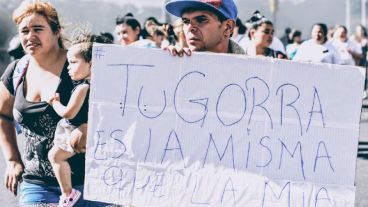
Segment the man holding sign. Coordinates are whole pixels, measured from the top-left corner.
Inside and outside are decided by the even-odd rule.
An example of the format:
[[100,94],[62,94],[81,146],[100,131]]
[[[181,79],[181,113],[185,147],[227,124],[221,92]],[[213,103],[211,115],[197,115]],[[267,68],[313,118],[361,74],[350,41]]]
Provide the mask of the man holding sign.
[[190,56],[190,51],[206,51],[218,53],[223,53],[244,54],[244,50],[238,45],[230,39],[234,28],[237,15],[237,8],[233,0],[173,0],[166,4],[166,8],[168,12],[178,17],[181,17],[183,22],[183,29],[189,49],[179,49],[169,48],[175,56],[177,52],[181,56],[183,52]]
[[346,66],[291,62],[271,59],[219,54],[224,53],[239,54],[243,52],[229,39],[237,12],[233,0],[212,1],[188,0],[172,0],[165,6],[169,12],[182,18],[189,48],[181,53],[171,48],[174,55],[190,55],[190,51],[209,51],[214,53],[198,53],[190,58],[168,58],[163,51],[113,45],[95,45],[93,55],[93,70],[91,85],[86,162],[85,199],[145,207],[198,207],[202,206],[283,207],[297,206],[314,207],[353,207],[355,196],[354,184],[362,89],[364,77],[357,68]]

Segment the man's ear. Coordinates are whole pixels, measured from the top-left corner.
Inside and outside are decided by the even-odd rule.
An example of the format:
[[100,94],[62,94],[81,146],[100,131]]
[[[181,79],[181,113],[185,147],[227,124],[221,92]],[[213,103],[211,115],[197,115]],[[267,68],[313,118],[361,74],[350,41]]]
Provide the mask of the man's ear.
[[225,28],[224,33],[225,36],[227,37],[231,37],[231,36],[233,32],[234,26],[235,28],[235,24],[234,20],[227,19],[229,20],[225,20],[224,23]]

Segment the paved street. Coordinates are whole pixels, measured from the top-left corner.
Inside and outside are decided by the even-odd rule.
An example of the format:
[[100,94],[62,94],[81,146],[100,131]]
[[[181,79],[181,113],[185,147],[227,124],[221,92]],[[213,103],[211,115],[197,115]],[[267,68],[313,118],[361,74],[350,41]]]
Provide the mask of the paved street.
[[368,101],[366,100],[365,99],[363,106],[361,119],[360,130],[360,135],[358,153],[358,157],[356,177],[356,184],[357,188],[356,195],[356,207],[367,207],[368,205]]
[[[358,153],[357,169],[356,174],[356,185],[357,189],[356,194],[356,200],[355,207],[368,207],[368,99],[367,101],[367,108],[363,108],[362,113],[360,129],[360,141]],[[16,198],[6,191],[5,187],[1,186],[0,189],[0,207],[13,207],[18,206]],[[1,155],[0,158],[0,174],[2,178],[5,168],[5,164]],[[18,137],[18,141],[22,149],[24,143],[22,143],[22,137]]]

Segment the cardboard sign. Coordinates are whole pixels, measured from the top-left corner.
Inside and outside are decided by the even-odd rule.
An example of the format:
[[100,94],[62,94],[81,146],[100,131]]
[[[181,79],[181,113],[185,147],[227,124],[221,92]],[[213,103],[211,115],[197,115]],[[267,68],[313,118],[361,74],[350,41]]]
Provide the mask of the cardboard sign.
[[322,64],[303,63],[265,58],[250,58],[245,56],[209,53],[196,53],[189,57],[173,57],[166,51],[98,44],[94,46],[87,143],[85,197],[87,199],[119,204],[131,204],[135,206],[236,206],[263,207],[270,206],[341,207],[354,206],[355,192],[354,185],[364,74],[356,67]]

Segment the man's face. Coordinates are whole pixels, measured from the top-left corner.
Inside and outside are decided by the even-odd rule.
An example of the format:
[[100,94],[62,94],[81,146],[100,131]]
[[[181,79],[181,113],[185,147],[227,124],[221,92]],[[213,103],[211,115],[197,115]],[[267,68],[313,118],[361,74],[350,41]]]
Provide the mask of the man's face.
[[226,25],[226,21],[221,22],[216,15],[211,12],[207,11],[187,11],[182,14],[183,28],[187,43],[189,47],[192,51],[206,51],[217,52],[217,48],[223,41],[227,41],[227,38],[225,36]]

